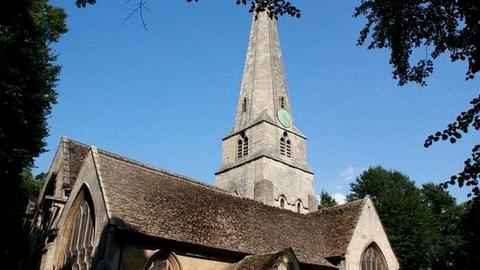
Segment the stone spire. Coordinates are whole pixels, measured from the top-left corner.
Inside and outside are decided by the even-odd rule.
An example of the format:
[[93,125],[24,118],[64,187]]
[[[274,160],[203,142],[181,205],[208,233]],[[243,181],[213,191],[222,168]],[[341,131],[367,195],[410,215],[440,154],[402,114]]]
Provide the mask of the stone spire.
[[266,13],[261,13],[253,19],[240,93],[234,129],[223,138],[223,147],[222,164],[215,174],[216,187],[233,192],[241,196],[254,199],[266,204],[283,208],[302,213],[315,211],[318,205],[313,189],[313,173],[307,164],[306,151],[306,137],[292,124],[291,112],[284,69],[275,20],[269,18]]
[[234,131],[239,130],[247,126],[264,118],[277,122],[276,112],[281,108],[291,112],[288,96],[288,93],[277,28],[275,19],[271,19],[264,11],[256,16],[253,16],[247,55],[245,63],[238,104]]

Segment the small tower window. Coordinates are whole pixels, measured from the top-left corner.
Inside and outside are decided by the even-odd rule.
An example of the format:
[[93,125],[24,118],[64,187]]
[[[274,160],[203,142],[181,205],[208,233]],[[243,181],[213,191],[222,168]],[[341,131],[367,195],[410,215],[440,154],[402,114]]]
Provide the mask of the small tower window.
[[247,110],[247,98],[243,98],[242,105],[242,112],[246,112]]
[[243,133],[242,133],[240,138],[237,142],[237,158],[240,158],[244,156],[247,156],[249,152],[249,140],[247,136]]
[[237,157],[240,158],[242,157],[243,153],[242,149],[243,147],[243,140],[241,139],[238,140],[237,153]]
[[248,144],[249,142],[248,137],[244,137],[243,144],[243,155],[246,156],[248,155],[248,149],[249,151],[248,146],[249,146]]
[[288,157],[291,158],[292,156],[291,146],[291,142],[288,136],[287,132],[284,132],[282,137],[280,139],[280,154]]
[[297,213],[301,213],[302,206],[302,202],[300,201],[298,201],[296,205],[297,211]]
[[280,105],[281,108],[284,109],[285,109],[286,106],[285,97],[280,97],[279,101]]
[[280,207],[282,208],[285,208],[285,203],[286,201],[284,197],[280,197],[280,201],[279,199],[280,203]]
[[287,140],[286,143],[286,156],[290,158],[291,158],[292,154],[291,156],[291,144],[290,140]]

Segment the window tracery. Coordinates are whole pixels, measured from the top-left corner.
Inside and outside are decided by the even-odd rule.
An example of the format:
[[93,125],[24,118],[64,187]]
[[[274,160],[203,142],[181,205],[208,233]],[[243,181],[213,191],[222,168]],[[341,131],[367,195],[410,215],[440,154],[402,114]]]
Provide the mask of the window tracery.
[[241,158],[243,155],[243,140],[241,139],[239,139],[237,143],[237,158]]
[[147,261],[145,265],[144,270],[180,270],[182,269],[180,264],[178,260],[174,254],[169,252],[163,251],[158,251],[150,257]]
[[361,269],[364,270],[388,270],[388,266],[387,265],[384,257],[381,251],[375,243],[372,243],[364,252],[362,255],[361,260]]
[[291,158],[292,156],[291,146],[291,142],[289,138],[288,139],[288,135],[285,131],[280,139],[280,154],[288,157]]
[[248,156],[249,152],[249,139],[243,132],[240,136],[239,140],[237,142],[237,158],[240,158],[244,156]]
[[243,142],[243,156],[247,156],[248,155],[249,147],[249,141],[248,137],[245,136]]
[[63,242],[63,257],[60,265],[60,269],[90,269],[92,260],[95,230],[95,218],[93,204],[90,196],[85,187],[83,188],[73,204],[65,226]]

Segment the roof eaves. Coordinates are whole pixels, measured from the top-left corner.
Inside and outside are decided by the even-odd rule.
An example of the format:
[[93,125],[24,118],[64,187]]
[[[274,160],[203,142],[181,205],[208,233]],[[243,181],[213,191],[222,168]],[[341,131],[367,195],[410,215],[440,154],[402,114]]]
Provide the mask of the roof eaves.
[[106,190],[102,176],[101,171],[102,166],[101,166],[97,148],[94,146],[90,146],[90,151],[94,165],[98,181],[101,190],[103,201],[104,199],[105,211],[106,211],[108,220],[110,224],[115,225],[115,219],[112,219],[113,215],[109,208],[109,202],[110,204],[109,198],[107,193],[106,195]]
[[[368,198],[364,198],[356,201],[350,202],[348,203],[351,204],[356,203],[361,204],[360,210],[358,212],[355,218],[353,229],[353,230],[350,231],[350,235],[349,233],[347,240],[348,239],[346,246],[347,249],[349,245],[350,244],[355,231],[358,226],[358,225],[360,218],[361,215],[369,199]],[[345,253],[344,253],[340,255],[344,257],[345,255]]]

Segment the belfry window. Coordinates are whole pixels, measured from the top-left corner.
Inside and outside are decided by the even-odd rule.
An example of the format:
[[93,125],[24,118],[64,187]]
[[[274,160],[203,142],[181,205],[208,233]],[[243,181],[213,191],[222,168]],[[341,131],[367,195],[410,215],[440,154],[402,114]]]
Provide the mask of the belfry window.
[[249,141],[248,137],[245,136],[243,142],[243,155],[246,156],[248,155],[249,145],[249,143],[248,145]]
[[246,112],[247,110],[247,98],[243,98],[242,105],[242,112]]
[[388,268],[384,257],[381,251],[375,243],[372,243],[364,252],[361,258],[361,270],[388,270]]
[[244,156],[248,156],[249,150],[249,140],[247,136],[243,133],[240,135],[240,139],[237,142],[237,158],[240,158]]
[[283,135],[280,139],[280,154],[286,156],[290,158],[292,157],[291,146],[291,142],[289,138],[288,139],[288,135],[285,131]]
[[60,269],[90,269],[92,260],[95,231],[95,220],[93,206],[90,195],[87,192],[86,188],[83,188],[73,204],[65,226],[62,240],[63,244],[63,256],[60,262]]
[[243,140],[241,139],[239,139],[237,145],[237,158],[241,158],[243,155]]

